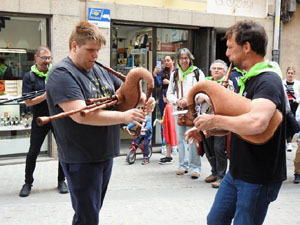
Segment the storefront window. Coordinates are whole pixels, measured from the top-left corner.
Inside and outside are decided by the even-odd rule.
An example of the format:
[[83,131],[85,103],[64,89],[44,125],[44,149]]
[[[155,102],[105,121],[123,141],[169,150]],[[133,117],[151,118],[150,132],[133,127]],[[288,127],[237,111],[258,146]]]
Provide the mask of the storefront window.
[[[37,48],[41,45],[47,45],[47,18],[29,17],[22,17],[5,15],[0,17],[1,24],[0,29],[0,115],[0,145],[2,146],[0,150],[0,156],[3,156],[17,154],[25,154],[28,150],[32,116],[29,108],[22,102],[12,101],[7,103],[3,103],[9,100],[16,99],[22,95],[22,79],[25,73],[29,71],[34,63],[34,54]],[[48,150],[47,138],[41,150],[43,152]]]
[[[176,62],[176,54],[179,49],[188,46],[188,30],[175,29],[163,28],[157,28],[157,48],[156,61],[155,65],[161,68],[161,70],[164,66],[164,57],[167,56],[173,56],[175,59],[175,64]],[[156,126],[155,129],[155,143],[161,143],[161,135],[160,126]],[[159,107],[155,107],[155,118],[160,118],[161,120],[162,116],[160,112]],[[156,88],[156,95],[158,99],[160,88]]]
[[112,48],[112,68],[126,75],[129,71],[131,69],[135,67],[143,67],[149,69],[152,53],[150,48],[152,39],[152,28],[148,27],[132,26],[118,25],[113,26],[112,37],[113,41]]
[[[155,66],[163,67],[163,63],[164,56],[169,55],[175,57],[177,52],[180,48],[188,46],[188,34],[189,30],[168,28],[158,28],[154,29],[155,26],[151,27],[147,26],[138,26],[117,24],[113,24],[112,29],[112,56],[111,67],[115,70],[125,75],[129,72],[129,70],[135,67],[143,67],[152,72]],[[152,144],[161,144],[160,126],[156,126],[154,130],[154,141]],[[153,120],[157,118],[159,119],[163,118],[157,106],[153,115],[154,116]],[[158,99],[159,88],[156,88],[154,92],[154,97]],[[131,138],[123,132],[121,134],[122,139]],[[156,40],[156,45],[153,45],[153,39]],[[143,90],[145,91],[146,86],[144,83]],[[153,30],[157,31],[153,34]],[[154,34],[155,39],[153,37]]]

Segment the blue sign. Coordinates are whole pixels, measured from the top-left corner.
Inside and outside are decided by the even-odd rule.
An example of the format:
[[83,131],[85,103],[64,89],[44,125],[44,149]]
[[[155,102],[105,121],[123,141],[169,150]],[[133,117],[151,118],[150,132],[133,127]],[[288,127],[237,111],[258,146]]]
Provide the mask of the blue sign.
[[110,9],[91,8],[90,8],[88,8],[88,21],[95,24],[96,26],[100,27],[109,28],[110,26]]

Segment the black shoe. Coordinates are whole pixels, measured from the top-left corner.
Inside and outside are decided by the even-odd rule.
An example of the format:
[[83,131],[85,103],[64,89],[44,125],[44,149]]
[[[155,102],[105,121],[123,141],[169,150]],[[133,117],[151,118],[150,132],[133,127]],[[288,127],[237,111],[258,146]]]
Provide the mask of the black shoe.
[[159,164],[163,165],[167,164],[171,164],[173,161],[172,157],[164,157],[166,158],[162,158],[159,163]]
[[64,182],[66,181],[59,181],[58,183],[58,187],[57,188],[59,191],[59,193],[64,194],[69,193],[69,191],[66,183]]
[[295,184],[299,184],[300,182],[300,175],[296,174],[294,174],[295,177],[294,182]]
[[27,197],[30,193],[32,185],[31,184],[27,184],[26,183],[22,186],[22,190],[21,188],[19,195],[21,197]]

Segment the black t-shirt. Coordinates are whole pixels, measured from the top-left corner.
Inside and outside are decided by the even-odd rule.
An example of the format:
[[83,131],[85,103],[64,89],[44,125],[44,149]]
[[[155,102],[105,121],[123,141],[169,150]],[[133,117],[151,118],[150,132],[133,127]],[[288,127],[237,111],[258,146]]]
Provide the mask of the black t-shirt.
[[[58,151],[60,160],[70,163],[77,163],[96,162],[106,160],[115,157],[119,155],[120,139],[120,129],[119,125],[105,126],[95,126],[80,124],[75,122],[69,117],[59,119],[51,121],[56,135],[56,139],[58,147]],[[64,111],[57,105],[63,102],[74,100],[85,100],[91,98],[96,98],[114,94],[121,84],[121,80],[98,65],[97,64],[88,72],[78,69],[68,57],[53,67],[49,75],[47,83],[47,96],[50,115],[54,115]]]
[[233,177],[251,183],[264,184],[282,181],[286,179],[286,166],[285,143],[285,99],[284,92],[281,80],[277,74],[270,72],[266,72],[252,78],[246,82],[246,87],[244,93],[248,99],[252,99],[263,98],[268,99],[275,103],[278,110],[280,110],[283,116],[283,121],[271,139],[267,143],[260,145],[251,144],[243,140],[236,134],[232,133],[230,152],[230,172]]
[[[35,91],[44,90],[45,88],[45,78],[41,77],[40,77],[34,73],[33,72],[33,76],[36,76],[32,79],[31,80],[30,72],[26,72],[23,78],[22,90],[22,94],[24,94]],[[32,107],[33,117],[35,118],[39,116],[49,116],[49,112],[47,104],[47,102],[46,100],[42,102],[33,106]]]

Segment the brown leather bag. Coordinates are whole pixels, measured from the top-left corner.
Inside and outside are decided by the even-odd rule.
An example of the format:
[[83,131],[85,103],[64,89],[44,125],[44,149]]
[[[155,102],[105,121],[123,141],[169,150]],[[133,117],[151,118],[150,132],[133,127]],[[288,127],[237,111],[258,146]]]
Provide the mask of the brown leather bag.
[[[193,122],[194,121],[189,118],[192,118],[188,116],[188,113],[184,114],[178,114],[177,124],[181,126],[194,126]],[[178,106],[177,111],[183,110],[187,110],[188,109],[187,107],[183,109],[179,107]]]
[[[177,124],[181,126],[193,126],[193,117],[191,115],[187,115],[191,113],[191,112],[187,111],[189,112],[185,114],[178,114]],[[179,95],[178,82],[179,78],[178,77],[178,71],[175,71],[174,77],[175,75],[176,77],[176,87],[177,97],[179,100]],[[183,98],[183,83],[181,80],[181,98]],[[187,107],[183,108],[182,108],[178,106],[177,109],[177,111],[185,110],[189,109]]]

